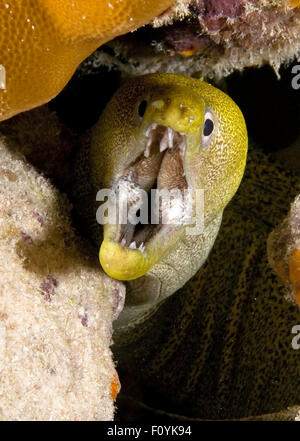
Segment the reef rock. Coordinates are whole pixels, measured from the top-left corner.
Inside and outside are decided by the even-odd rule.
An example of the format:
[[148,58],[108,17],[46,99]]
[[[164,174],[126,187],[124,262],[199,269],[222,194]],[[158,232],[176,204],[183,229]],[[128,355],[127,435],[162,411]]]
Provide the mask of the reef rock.
[[[15,139],[0,137],[0,379],[0,420],[112,420],[114,413],[114,400],[120,386],[110,350],[113,319],[118,316],[124,297],[124,289],[121,284],[110,279],[101,272],[98,261],[88,250],[88,246],[70,226],[70,205],[66,197],[60,193],[18,153],[14,151],[17,146],[17,133]],[[20,139],[27,139],[24,131]]]
[[82,66],[82,70],[94,68],[102,64],[115,65],[120,69],[131,74],[136,74],[160,71],[164,71],[219,78],[227,75],[236,70],[241,70],[249,66],[260,66],[266,63],[270,64],[277,71],[282,63],[287,63],[299,55],[300,51],[299,29],[300,25],[300,1],[286,0],[177,0],[170,9],[152,22],[152,26],[146,27],[124,37],[120,37],[98,51]]

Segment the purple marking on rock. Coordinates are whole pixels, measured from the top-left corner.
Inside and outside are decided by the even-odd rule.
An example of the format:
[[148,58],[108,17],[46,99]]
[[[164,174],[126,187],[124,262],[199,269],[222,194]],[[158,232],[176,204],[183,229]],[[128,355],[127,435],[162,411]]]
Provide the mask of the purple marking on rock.
[[226,17],[235,18],[241,15],[244,11],[244,7],[246,3],[254,3],[254,0],[200,0],[197,5],[199,12],[209,18]]
[[43,218],[38,212],[34,212],[33,214],[36,219],[37,219],[41,226],[44,226],[44,222]]
[[116,287],[115,289],[114,287],[114,292],[115,300],[113,309],[114,313],[118,308],[119,304],[121,300],[122,299],[120,295],[120,291],[118,287]]
[[199,22],[202,28],[212,35],[216,34],[228,26],[227,18],[241,20],[245,15],[245,5],[248,3],[254,3],[254,0],[202,0],[197,4]]
[[85,312],[83,316],[81,315],[79,315],[79,317],[81,320],[81,322],[84,327],[88,327],[88,316],[86,312]]
[[50,294],[44,294],[43,292],[44,299],[45,301],[50,302],[52,301],[51,296]]
[[51,275],[50,275],[41,283],[40,288],[42,291],[42,295],[44,295],[45,302],[46,301],[51,302],[51,296],[53,296],[54,295],[56,291],[56,287],[58,286],[58,281]]
[[34,242],[33,241],[30,235],[29,235],[23,231],[21,231],[21,234],[23,242],[30,243]]

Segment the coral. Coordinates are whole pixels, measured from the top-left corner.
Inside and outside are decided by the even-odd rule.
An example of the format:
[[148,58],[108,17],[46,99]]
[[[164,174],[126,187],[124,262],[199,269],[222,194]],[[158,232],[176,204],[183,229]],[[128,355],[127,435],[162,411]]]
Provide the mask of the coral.
[[288,297],[297,302],[300,307],[300,193],[291,206],[290,214],[286,218],[270,235],[268,241],[268,253],[270,263],[279,276],[281,280],[287,287]]
[[163,11],[171,4],[172,0],[155,1],[151,0],[138,1],[126,0],[122,1],[116,0],[97,1],[93,0],[78,0],[74,2],[70,0],[10,0],[0,2],[0,25],[1,29],[0,44],[2,81],[4,69],[6,73],[6,85],[1,84],[0,95],[0,120],[6,119],[15,114],[46,102],[59,93],[71,76],[79,63],[103,43],[117,36],[130,31],[146,23]]
[[234,70],[241,70],[248,66],[259,66],[267,62],[277,70],[282,63],[290,61],[300,53],[299,31],[300,27],[300,12],[299,3],[285,0],[275,0],[271,1],[261,0],[190,0],[189,2],[179,1],[164,14],[153,22],[155,29],[149,27],[131,35],[119,38],[109,44],[115,53],[115,58],[100,50],[96,52],[83,68],[87,68],[100,63],[115,64],[121,69],[128,73],[135,74],[159,71],[164,71],[194,75],[200,72],[204,76],[219,78],[229,74]]
[[[70,205],[67,198],[54,189],[47,179],[33,169],[16,150],[26,139],[26,130],[8,141],[9,137],[0,137],[0,343],[0,370],[1,380],[0,403],[0,420],[112,420],[114,413],[114,400],[120,388],[110,349],[113,319],[117,317],[124,300],[124,288],[120,283],[111,280],[100,271],[98,261],[89,250],[88,244],[70,226]],[[27,132],[33,132],[37,114]]]

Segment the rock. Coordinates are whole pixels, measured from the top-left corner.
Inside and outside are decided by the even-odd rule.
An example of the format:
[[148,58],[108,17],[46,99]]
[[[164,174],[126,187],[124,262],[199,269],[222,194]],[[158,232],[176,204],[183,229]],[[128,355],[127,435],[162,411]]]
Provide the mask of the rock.
[[0,379],[0,420],[112,420],[114,415],[114,400],[119,389],[119,383],[110,349],[112,334],[112,320],[117,317],[124,300],[124,289],[121,284],[108,278],[100,269],[98,259],[91,251],[88,245],[72,228],[70,220],[70,205],[66,197],[56,190],[50,182],[33,168],[17,151],[17,137],[9,142],[1,135],[0,142]]
[[97,51],[82,65],[81,70],[91,69],[104,64],[117,67],[126,73],[137,74],[160,71],[197,75],[218,79],[231,73],[235,70],[242,70],[246,67],[269,64],[277,71],[282,63],[287,63],[298,56],[300,49],[299,33],[300,19],[300,5],[298,1],[276,0],[271,2],[266,0],[177,0],[172,7],[161,16],[155,19],[150,26],[141,29],[134,33],[116,39],[105,47]]

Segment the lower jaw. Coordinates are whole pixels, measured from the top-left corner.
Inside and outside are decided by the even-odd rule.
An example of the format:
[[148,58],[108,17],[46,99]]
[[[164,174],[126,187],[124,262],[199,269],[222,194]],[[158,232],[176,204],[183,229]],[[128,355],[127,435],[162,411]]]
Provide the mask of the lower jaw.
[[145,256],[138,250],[131,250],[131,249],[122,247],[119,243],[105,239],[104,239],[101,245],[99,255],[100,262],[105,272],[111,277],[120,280],[133,280],[144,275],[152,266],[151,260]]
[[184,232],[183,228],[175,229],[169,236],[168,241],[161,233],[161,237],[149,243],[149,244],[142,253],[139,249],[131,249],[127,247],[123,247],[120,243],[113,240],[111,234],[108,234],[107,225],[104,232],[104,239],[100,247],[99,258],[102,268],[109,276],[118,280],[127,281],[133,280],[143,276],[161,259],[176,242]]

